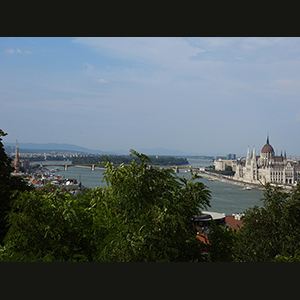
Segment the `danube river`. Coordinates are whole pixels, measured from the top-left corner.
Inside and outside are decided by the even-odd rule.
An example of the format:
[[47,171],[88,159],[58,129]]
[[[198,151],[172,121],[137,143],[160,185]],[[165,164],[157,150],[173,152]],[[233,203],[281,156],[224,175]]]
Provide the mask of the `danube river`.
[[[210,202],[211,206],[207,208],[208,211],[212,211],[222,213],[229,215],[233,213],[241,213],[249,208],[253,207],[254,205],[261,206],[264,204],[260,200],[263,196],[263,191],[258,189],[244,190],[242,186],[240,186],[216,180],[214,181],[209,181],[208,178],[203,177],[199,180],[205,184],[211,192],[211,198]],[[89,168],[79,167],[70,167],[65,172],[63,167],[57,167],[60,169],[55,174],[61,174],[68,178],[74,178],[82,182],[83,186],[92,188],[106,185],[105,181],[102,182],[104,170],[96,168],[93,172]],[[211,161],[198,159],[191,157],[187,157],[191,167],[206,167],[213,164]],[[186,177],[187,178],[191,178],[191,174],[183,169],[177,175]],[[47,163],[42,162],[46,167]],[[50,170],[55,167],[49,167]]]

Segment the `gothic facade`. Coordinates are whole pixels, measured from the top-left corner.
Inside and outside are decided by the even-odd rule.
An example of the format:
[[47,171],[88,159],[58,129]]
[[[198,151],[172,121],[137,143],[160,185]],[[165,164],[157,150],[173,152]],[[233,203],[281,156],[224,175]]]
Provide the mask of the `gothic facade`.
[[247,156],[245,161],[237,161],[234,179],[251,183],[263,183],[268,182],[277,184],[290,185],[294,184],[298,181],[300,181],[300,165],[287,160],[286,155],[275,156],[275,152],[273,148],[269,142],[269,137],[267,137],[267,141],[261,150],[259,158],[257,157],[255,152],[255,148],[254,146],[252,154],[250,157],[250,151],[248,146]]

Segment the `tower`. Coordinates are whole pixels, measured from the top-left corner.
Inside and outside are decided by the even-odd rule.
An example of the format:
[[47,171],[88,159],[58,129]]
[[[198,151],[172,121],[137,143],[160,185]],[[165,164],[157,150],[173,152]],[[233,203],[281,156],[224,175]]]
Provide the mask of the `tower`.
[[18,143],[16,139],[16,148],[15,146],[16,150],[14,164],[14,169],[15,167],[14,173],[18,173],[20,172],[20,168],[19,170],[20,166],[19,156]]
[[250,152],[249,145],[248,147],[246,161],[246,165],[250,165],[251,163]]
[[253,148],[252,159],[255,163],[256,161],[256,156],[255,145]]
[[258,170],[257,165],[256,154],[255,147],[254,145],[253,150],[251,162],[251,168],[252,178],[254,181],[258,179]]
[[270,145],[269,140],[269,135],[267,135],[267,139],[266,143],[261,150],[259,161],[259,165],[262,166],[262,165],[267,166],[273,163],[274,163],[275,152],[272,146]]

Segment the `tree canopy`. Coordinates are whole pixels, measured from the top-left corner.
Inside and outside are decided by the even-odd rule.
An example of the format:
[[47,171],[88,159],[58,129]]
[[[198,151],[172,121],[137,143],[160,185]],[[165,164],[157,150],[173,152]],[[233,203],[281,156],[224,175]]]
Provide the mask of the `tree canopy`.
[[192,178],[188,179],[177,175],[172,169],[157,169],[148,164],[150,160],[146,155],[131,150],[132,159],[130,163],[116,167],[106,156],[104,179],[107,183],[105,187],[85,190],[76,196],[50,185],[40,190],[30,189],[22,179],[11,175],[13,168],[11,159],[5,154],[1,140],[7,134],[0,130],[0,236],[2,244],[0,248],[0,261],[71,261],[110,262],[179,262],[183,261],[194,262],[207,261],[211,262],[226,261],[235,262],[300,261],[300,182],[289,192],[277,185],[265,184],[263,202],[263,207],[254,206],[244,212],[243,224],[238,232],[227,227],[217,226],[213,221],[207,236],[209,243],[205,244],[197,238],[197,231],[193,221],[193,216],[210,206],[210,190],[199,180],[200,176],[191,170]]
[[136,157],[130,164],[117,167],[107,159],[105,177],[108,186],[92,189],[88,189],[82,194],[76,197],[58,190],[54,193],[50,193],[46,188],[40,191],[16,192],[8,219],[10,226],[9,232],[5,238],[5,245],[2,249],[2,260],[7,261],[144,261],[203,261],[201,249],[203,243],[196,237],[196,229],[193,223],[193,217],[200,210],[209,206],[210,193],[204,184],[196,180],[198,176],[194,173],[191,180],[179,177],[170,169],[158,170],[148,165],[148,157],[132,150],[131,154]]
[[[124,163],[125,164],[131,163],[133,159],[131,155],[89,155],[91,156],[83,157],[72,157],[72,164],[99,164],[104,158],[105,157],[109,159],[109,161],[113,162],[115,165],[118,164]],[[151,165],[159,165],[163,166],[172,165],[186,165],[190,162],[185,158],[176,157],[172,156],[147,156]],[[137,158],[135,161],[138,162]]]
[[290,193],[285,191],[279,185],[273,186],[269,183],[265,184],[263,203],[264,207],[260,207],[255,206],[246,211],[238,241],[235,247],[235,251],[236,261],[262,262],[265,261],[300,261],[300,184],[299,182]]
[[22,179],[18,177],[12,177],[11,174],[14,170],[14,167],[12,167],[12,159],[8,157],[5,152],[4,147],[2,143],[2,137],[8,135],[0,128],[0,244],[2,244],[2,241],[6,234],[8,230],[6,219],[7,212],[9,211],[9,204],[12,198],[12,191],[17,190],[22,191],[30,189]]

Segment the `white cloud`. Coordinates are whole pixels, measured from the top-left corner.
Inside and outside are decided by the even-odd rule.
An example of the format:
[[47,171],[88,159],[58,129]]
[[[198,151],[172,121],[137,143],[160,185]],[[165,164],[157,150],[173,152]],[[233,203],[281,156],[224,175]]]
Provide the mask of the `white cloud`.
[[198,55],[197,54],[202,50],[193,46],[186,41],[180,38],[168,37],[102,37],[98,38],[77,38],[72,41],[75,43],[79,43],[91,47],[96,50],[96,51],[113,58],[132,60],[147,63],[147,62],[165,67],[174,67],[177,65],[187,61],[189,57]]
[[92,71],[94,70],[94,66],[93,65],[86,62],[82,65],[85,67],[86,67],[86,71],[89,71],[87,72]]
[[249,51],[253,51],[264,48],[272,46],[280,46],[282,43],[283,41],[284,43],[283,38],[275,37],[269,38],[271,37],[247,37],[249,38],[245,38],[241,39],[241,43],[240,46],[242,50]]
[[100,83],[107,83],[109,82],[103,79],[95,79],[95,82]]
[[14,54],[15,52],[15,50],[13,49],[7,49],[3,52],[6,54]]
[[154,74],[153,71],[164,73],[165,78],[172,78],[184,75],[198,76],[202,77],[208,70],[202,63],[211,62],[209,66],[217,69],[225,67],[218,62],[226,63],[230,71],[233,62],[240,65],[248,63],[263,63],[278,62],[279,59],[285,61],[290,58],[289,53],[293,54],[294,59],[299,58],[299,53],[300,39],[294,38],[244,37],[197,37],[193,38],[165,37],[88,37],[80,38],[74,38],[73,42],[84,45],[91,48],[101,54],[101,58],[107,57],[118,60],[118,72],[122,69],[126,68],[126,63],[133,62],[134,64],[130,66],[131,70],[135,69],[139,74],[141,70],[146,70],[148,74]]
[[108,81],[103,79],[104,78],[98,78],[102,75],[98,74],[102,72],[101,71],[96,69],[95,70],[95,66],[89,63],[85,62],[83,65],[85,68],[84,72],[85,76],[90,77],[95,79],[93,79],[96,83],[105,84],[103,83],[108,83]]
[[234,57],[235,60],[240,61],[245,61],[245,58],[241,57]]
[[285,101],[298,101],[299,94],[300,90],[300,81],[296,79],[277,79],[279,80],[275,80],[270,86],[271,90],[271,94],[280,96],[285,97]]
[[16,50],[15,50],[11,48],[9,49],[7,49],[2,53],[7,54],[31,54],[33,53],[27,50],[23,51],[17,48]]
[[284,88],[286,88],[299,89],[300,85],[300,84],[299,80],[289,79],[278,79],[280,80],[276,80],[275,83],[276,84]]
[[255,51],[272,46],[281,46],[289,42],[286,38],[274,37],[199,37],[191,39],[192,43],[206,50],[213,51],[220,51],[241,52]]
[[189,41],[192,44],[196,45],[201,48],[206,49],[204,50],[214,51],[218,49],[225,49],[234,46],[238,44],[241,38],[233,37],[198,37],[196,38],[190,38]]
[[[108,81],[123,91],[126,85],[122,83],[134,83],[134,86],[145,90],[146,87],[153,88],[166,89],[169,93],[170,89],[183,90],[183,95],[188,90],[194,95],[198,94],[205,99],[205,93],[209,93],[208,99],[218,92],[222,97],[238,99],[241,92],[248,100],[252,97],[260,98],[266,96],[270,97],[286,95],[295,96],[299,91],[296,80],[300,77],[299,67],[300,63],[300,38],[236,37],[191,37],[187,38],[171,37],[107,37],[89,38],[74,38],[73,42],[83,45],[99,53],[99,60],[94,60],[93,56],[90,57],[90,63],[85,63],[85,75],[91,78],[95,82],[102,84]],[[111,61],[115,62],[109,67]],[[132,85],[128,85],[129,90]]]

